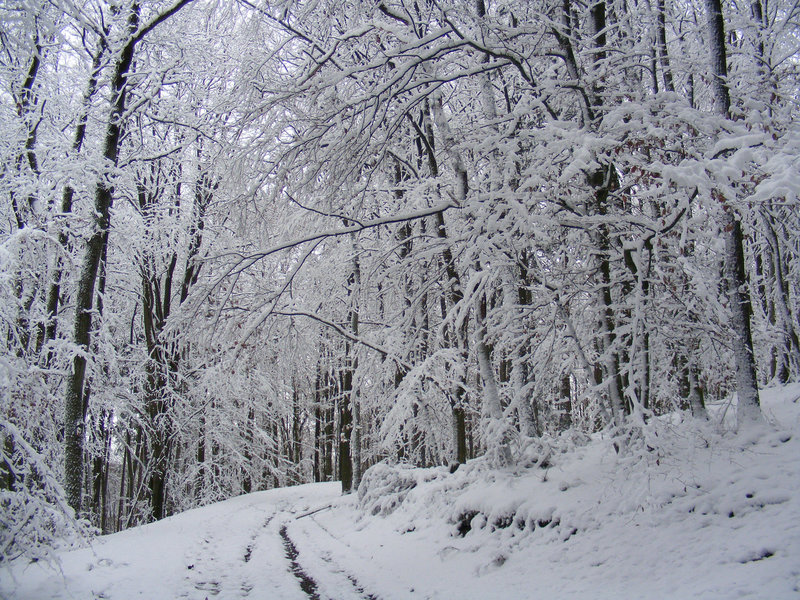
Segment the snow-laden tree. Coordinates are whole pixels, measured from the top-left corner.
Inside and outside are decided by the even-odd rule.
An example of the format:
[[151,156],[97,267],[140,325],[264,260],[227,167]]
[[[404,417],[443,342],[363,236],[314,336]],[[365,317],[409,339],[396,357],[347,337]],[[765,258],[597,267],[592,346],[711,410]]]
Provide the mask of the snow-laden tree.
[[[353,3],[344,11],[286,3],[260,13],[277,28],[276,52],[264,66],[259,118],[280,119],[278,143],[260,145],[271,206],[301,216],[306,248],[318,234],[350,236],[350,221],[360,230],[358,250],[362,289],[374,289],[380,298],[374,320],[361,308],[358,320],[381,325],[359,329],[362,346],[382,355],[397,387],[384,433],[403,446],[403,432],[420,409],[422,389],[442,393],[454,414],[453,459],[465,459],[462,410],[481,414],[481,443],[502,465],[510,437],[563,427],[575,415],[587,426],[636,424],[654,412],[684,405],[703,415],[703,396],[721,397],[733,388],[724,373],[753,352],[735,349],[745,320],[728,316],[742,301],[732,302],[726,289],[744,291],[743,273],[757,269],[745,239],[735,243],[743,272],[722,269],[732,254],[717,242],[731,233],[730,210],[748,214],[747,199],[761,183],[746,170],[769,163],[761,148],[784,146],[792,138],[769,140],[771,127],[782,128],[793,119],[789,102],[769,117],[771,125],[755,133],[750,118],[765,123],[765,113],[745,110],[756,102],[754,81],[765,78],[766,47],[753,36],[751,14],[731,15],[731,26],[742,28],[736,71],[728,75],[744,118],[720,124],[714,79],[702,80],[711,35],[705,7],[686,5],[631,6],[609,1],[585,7],[573,3]],[[795,52],[791,19],[777,9],[772,22],[784,51]],[[736,187],[735,206],[719,202],[719,186]],[[373,230],[368,219],[387,215],[400,222]],[[770,319],[790,322],[783,301]],[[785,327],[784,353],[792,353],[792,330]],[[408,211],[435,211],[434,216],[411,220]],[[791,85],[774,96],[789,98],[797,91]],[[728,142],[720,142],[719,127],[727,127]],[[348,290],[346,270],[338,284]],[[742,171],[731,180],[731,164]],[[261,261],[271,251],[248,258]]]
[[365,468],[386,457],[422,465],[460,463],[480,455],[498,469],[532,457],[545,464],[548,444],[563,431],[607,429],[619,450],[636,443],[652,416],[681,409],[706,418],[705,404],[738,395],[740,417],[758,420],[757,384],[791,381],[800,375],[798,244],[797,19],[792,7],[781,2],[723,6],[660,0],[651,3],[440,1],[235,3],[162,2],[77,5],[28,4],[2,8],[2,233],[3,423],[9,424],[0,471],[2,489],[64,507],[58,487],[15,478],[45,462],[63,485],[69,502],[108,531],[262,487],[338,478],[351,490]]

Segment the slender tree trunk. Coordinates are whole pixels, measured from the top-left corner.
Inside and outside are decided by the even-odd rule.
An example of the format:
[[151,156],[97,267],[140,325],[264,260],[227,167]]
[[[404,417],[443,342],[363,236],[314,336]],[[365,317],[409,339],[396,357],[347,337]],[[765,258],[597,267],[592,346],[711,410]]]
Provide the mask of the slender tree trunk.
[[[630,406],[623,401],[623,388],[620,371],[620,360],[617,342],[616,322],[612,292],[613,280],[611,273],[611,242],[607,223],[602,223],[598,228],[594,242],[598,250],[597,259],[600,278],[598,294],[600,302],[600,346],[602,358],[602,379],[605,384],[613,421],[618,425],[624,415],[630,412]],[[595,192],[596,213],[602,217],[607,215],[607,203],[614,176],[612,165],[593,174],[589,182]]]
[[565,431],[572,427],[572,415],[571,384],[571,374],[566,374],[561,377],[561,381],[559,389],[559,411],[560,415],[559,420],[559,430]]
[[457,404],[451,407],[451,420],[453,432],[453,438],[455,441],[455,463],[450,467],[465,463],[467,458],[466,414],[465,409],[462,404]]
[[322,408],[321,403],[322,395],[320,387],[321,385],[321,366],[319,360],[317,364],[314,393],[314,453],[313,464],[314,482],[319,482],[323,481],[322,466],[323,453],[324,449],[322,417]]
[[703,390],[698,380],[698,370],[696,365],[691,361],[687,366],[689,389],[689,400],[692,413],[696,418],[707,419],[708,417],[704,401]]
[[771,294],[774,301],[773,318],[783,336],[780,362],[784,366],[777,374],[779,381],[786,384],[791,376],[797,376],[800,371],[800,340],[789,307],[789,291],[786,279],[784,261],[781,250],[782,246],[775,230],[775,223],[773,217],[765,212],[762,212],[762,220],[764,224],[764,230],[768,239],[770,248],[769,257],[771,265],[770,271],[772,280],[771,285]]
[[[527,360],[531,345],[528,341],[520,345],[516,355],[511,361],[511,385],[519,413],[520,429],[523,436],[530,437],[539,437],[542,433],[542,428],[538,416],[539,401],[532,394],[529,388],[532,381]],[[530,289],[529,264],[528,251],[524,251],[518,263],[519,269],[518,280],[516,284],[516,301],[520,307],[526,307],[531,305],[533,301],[533,296]],[[518,318],[523,318],[521,313]]]
[[705,0],[707,13],[709,40],[710,59],[712,71],[712,87],[716,113],[728,119],[730,111],[730,97],[727,82],[728,71],[727,66],[727,57],[722,9],[720,0]]
[[338,443],[339,475],[343,493],[351,493],[353,484],[353,469],[351,451],[351,439],[353,423],[352,408],[350,400],[353,384],[353,374],[350,359],[351,346],[348,341],[345,345],[346,365],[340,374],[339,419],[339,439]]
[[244,437],[244,470],[242,482],[242,489],[243,493],[251,493],[254,489],[252,461],[252,450],[254,439],[254,433],[256,430],[255,409],[251,406],[248,410],[246,425],[246,429]]
[[659,61],[666,92],[675,92],[671,67],[669,61],[666,33],[666,11],[665,0],[656,0],[657,24],[657,44]]
[[[99,41],[98,47],[92,58],[92,64],[90,77],[82,99],[81,110],[74,134],[72,149],[73,155],[77,156],[81,151],[85,138],[90,105],[98,86],[98,82],[102,67],[102,60],[107,49],[106,37],[106,31]],[[55,260],[55,266],[48,289],[46,305],[47,317],[45,332],[38,345],[40,350],[44,343],[55,339],[57,332],[57,317],[61,293],[61,281],[63,273],[63,267],[61,258],[57,256]],[[62,217],[72,212],[74,189],[71,185],[66,185],[62,192],[61,211]],[[68,235],[66,227],[60,227],[58,237],[59,247],[66,250],[68,243]],[[52,357],[48,356],[48,363]]]
[[[442,319],[447,320],[449,311],[463,300],[463,294],[460,277],[455,264],[448,238],[443,212],[433,215],[436,237],[444,242],[441,257],[447,279],[445,286],[445,293],[440,299],[439,305]],[[423,129],[412,120],[418,133],[417,143],[421,153],[424,149],[431,176],[435,178],[439,176],[438,162],[435,153],[435,138],[431,115],[446,140],[449,134],[442,110],[441,97],[436,97],[431,101],[426,101],[422,117]],[[464,405],[466,398],[464,382],[454,381],[448,400],[451,408],[452,448],[454,465],[463,464],[467,458],[466,422]],[[445,328],[445,337],[450,346],[457,349],[465,366],[468,350],[465,327],[458,327],[453,323]],[[457,196],[465,199],[467,190],[466,171],[457,174]],[[423,314],[423,321],[427,324],[427,314]],[[458,153],[453,156],[458,160]],[[425,228],[424,221],[421,226]]]
[[737,387],[738,405],[737,414],[741,422],[753,422],[761,419],[760,404],[756,376],[751,329],[751,319],[752,311],[745,273],[743,236],[740,222],[731,214],[726,212],[725,228],[726,232],[726,276],[732,316],[733,342]]
[[[323,451],[323,481],[332,481],[334,476],[334,467],[333,460],[334,452],[333,448],[334,438],[334,414],[333,407],[329,404],[324,413],[325,417]],[[328,401],[330,404],[330,399],[328,396]]]
[[[354,383],[351,398],[353,425],[351,442],[352,462],[352,489],[357,489],[360,484],[362,473],[362,427],[358,386]],[[351,294],[350,328],[354,336],[359,336],[359,316],[361,289],[361,272],[358,243],[354,235],[353,240],[353,269],[352,273],[353,287]],[[352,372],[354,378],[358,363],[358,357],[356,353],[353,358]],[[353,353],[358,352],[354,346]]]
[[[437,95],[432,101],[431,108],[435,123],[449,152],[455,177],[455,187],[454,194],[460,204],[466,202],[469,187],[468,176],[461,154],[457,151],[447,118],[444,113],[441,97]],[[464,400],[464,385],[457,382],[454,394],[453,425],[455,438],[456,460],[459,464],[466,460],[466,422],[463,404]],[[448,241],[441,252],[450,286],[450,308],[456,307],[463,302],[464,298],[461,278],[457,270],[450,246]],[[465,318],[459,327],[455,322],[452,326],[457,344],[465,363],[468,352],[467,333],[467,321]],[[437,235],[440,239],[447,240],[443,213],[436,213]],[[494,404],[494,398],[488,390],[490,404]]]
[[498,467],[508,467],[511,463],[511,453],[498,390],[491,362],[491,351],[486,341],[487,333],[486,328],[487,302],[485,297],[480,300],[476,315],[477,326],[476,337],[476,349],[483,386],[482,420],[484,424],[483,429],[484,442],[490,463]]
[[[110,212],[113,190],[108,180],[103,176],[96,184],[94,210],[94,230],[87,243],[77,287],[73,339],[78,349],[73,359],[73,367],[67,383],[64,414],[65,432],[64,436],[65,490],[68,503],[76,512],[80,512],[82,503],[81,486],[83,473],[84,411],[83,389],[86,371],[86,355],[89,351],[92,322],[92,306],[97,273],[110,225]],[[111,81],[112,105],[104,139],[103,156],[110,165],[116,166],[127,95],[127,76],[132,63],[136,40],[132,36],[122,48],[116,59]],[[138,5],[134,5],[128,18],[127,29],[131,36],[139,24]]]
[[[464,381],[453,381],[450,400],[453,437],[454,460],[456,465],[465,463],[467,458],[465,406],[466,398]],[[449,293],[442,297],[440,304],[442,320],[447,319],[449,310],[458,305],[463,299],[460,277],[455,267],[451,250],[447,242],[442,252],[442,258],[449,283]],[[466,333],[463,327],[457,327],[455,323],[451,323],[447,329],[451,345],[457,349],[462,360],[466,367],[467,348]],[[443,214],[438,212],[435,216],[437,236],[441,239],[448,240]]]
[[[23,123],[26,135],[24,150],[17,155],[15,162],[16,172],[21,175],[26,171],[36,179],[40,175],[36,153],[36,143],[39,124],[42,118],[38,95],[36,91],[36,81],[41,64],[42,47],[37,26],[34,32],[33,56],[31,58],[25,78],[18,93],[14,93],[13,101],[16,103],[18,116]],[[37,198],[34,192],[29,192],[22,205],[18,200],[16,190],[12,187],[9,194],[13,213],[15,218],[17,229],[22,229],[26,227],[34,216],[34,210]]]
[[297,387],[297,382],[293,382],[292,405],[291,436],[291,454],[290,458],[293,464],[293,470],[295,475],[295,479],[294,483],[300,483],[301,479],[300,467],[302,458],[301,436],[300,396]]
[[[741,223],[734,207],[720,194],[723,211],[723,233],[725,237],[725,268],[731,312],[733,336],[732,343],[735,363],[738,403],[738,415],[741,422],[752,422],[760,420],[761,414],[751,330],[752,308],[745,273],[744,244]],[[709,36],[710,55],[713,77],[712,82],[716,112],[726,120],[730,115],[730,97],[727,82],[728,76],[723,15],[720,0],[706,0]]]

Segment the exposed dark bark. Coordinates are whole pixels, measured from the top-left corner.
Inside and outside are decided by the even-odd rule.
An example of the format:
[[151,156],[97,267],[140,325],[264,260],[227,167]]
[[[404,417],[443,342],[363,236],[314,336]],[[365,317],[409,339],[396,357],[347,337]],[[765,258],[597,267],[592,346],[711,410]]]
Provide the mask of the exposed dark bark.
[[[463,301],[463,292],[460,275],[457,271],[444,220],[444,213],[441,211],[434,214],[434,225],[436,237],[444,242],[441,257],[447,279],[445,287],[446,291],[440,302],[441,314],[442,319],[447,319],[448,312]],[[457,381],[453,387],[449,400],[451,408],[451,422],[453,433],[453,446],[455,464],[463,464],[467,459],[466,427],[465,416],[465,386]],[[424,128],[412,121],[418,136],[419,148],[426,155],[431,177],[439,177],[439,168],[435,153],[435,139],[433,125],[429,111],[441,110],[440,100],[436,99],[439,104],[432,107],[427,101],[423,117]],[[445,329],[445,336],[452,345],[458,349],[465,364],[468,351],[465,319],[462,327],[456,327],[454,323]],[[462,198],[467,194],[466,173],[457,174],[462,188]]]
[[[466,436],[465,411],[464,404],[466,400],[465,388],[463,384],[455,381],[450,400],[453,432],[454,439],[455,461],[458,465],[467,461],[466,446]],[[442,318],[447,319],[448,311],[463,301],[463,294],[460,277],[456,269],[451,249],[449,243],[445,243],[442,253],[442,259],[448,281],[446,298],[442,298]],[[453,323],[447,329],[450,333],[452,344],[458,349],[465,363],[467,355],[466,318],[462,326],[458,327]],[[439,212],[435,216],[435,220],[437,237],[443,240],[448,240],[443,213]]]
[[571,374],[566,374],[562,376],[559,391],[559,429],[563,431],[569,429],[572,425],[572,411],[571,388]]
[[[353,468],[351,452],[351,440],[353,424],[352,406],[350,402],[350,398],[353,386],[353,373],[350,363],[340,372],[339,420],[339,438],[338,442],[339,474],[343,493],[348,493],[352,491],[353,481]],[[346,347],[345,360],[349,363],[351,347],[348,341]]]
[[[751,301],[745,273],[744,242],[740,220],[729,200],[718,194],[723,210],[723,232],[725,236],[725,268],[732,319],[732,342],[736,374],[738,402],[738,414],[744,422],[760,420],[760,402],[756,377],[755,358],[751,330]],[[720,0],[706,0],[710,57],[713,78],[712,82],[716,112],[725,119],[730,118],[731,101],[727,80],[728,74],[723,15]]]
[[[599,276],[598,291],[601,306],[600,319],[600,345],[602,381],[596,381],[605,385],[613,420],[621,419],[623,414],[630,414],[630,404],[624,401],[622,380],[620,370],[620,358],[617,344],[616,319],[612,291],[614,283],[611,272],[611,256],[612,248],[609,227],[606,223],[601,223],[593,235],[597,253],[598,270]],[[595,193],[594,208],[597,215],[604,216],[608,214],[608,205],[610,192],[616,185],[616,176],[613,165],[610,165],[593,173],[589,179],[589,183]]]
[[710,57],[712,72],[712,83],[716,112],[728,118],[730,111],[730,97],[727,82],[728,73],[727,64],[727,57],[722,9],[720,0],[705,0],[707,13]]
[[[96,92],[99,78],[102,67],[102,60],[107,50],[107,44],[105,34],[98,41],[98,46],[92,58],[92,64],[89,79],[83,97],[80,112],[74,134],[72,146],[73,155],[79,155],[85,139],[90,104]],[[61,294],[61,282],[63,274],[63,264],[60,256],[56,256],[54,269],[50,279],[47,296],[46,307],[47,320],[44,334],[36,345],[39,352],[44,344],[55,339],[57,332],[57,318]],[[71,185],[66,185],[63,190],[60,211],[62,217],[72,212],[74,189]],[[68,244],[68,236],[66,228],[62,227],[59,231],[58,236],[59,247],[66,249]],[[48,363],[52,357],[48,355]]]
[[[14,91],[14,100],[16,104],[18,117],[23,121],[26,136],[24,148],[16,158],[16,169],[18,173],[28,170],[34,177],[39,175],[38,159],[36,153],[36,143],[41,116],[42,106],[39,106],[39,98],[36,92],[36,82],[41,62],[42,47],[37,26],[34,32],[33,54],[30,59],[25,79],[18,92]],[[18,230],[26,227],[33,214],[36,196],[31,192],[21,205],[13,187],[10,192],[11,205]]]
[[321,378],[321,366],[319,360],[317,364],[314,391],[314,441],[313,472],[314,482],[319,482],[323,481],[322,470],[322,464],[324,448],[322,436],[323,432],[322,414],[323,416],[322,401]]
[[[354,376],[359,364],[355,348],[348,340],[345,344],[345,364],[341,374],[340,419],[341,432],[339,446],[340,475],[343,493],[349,493],[359,485],[361,474],[361,428],[357,389],[354,383]],[[353,246],[352,270],[348,282],[348,298],[350,306],[348,317],[351,333],[358,338],[359,322],[359,298],[361,279],[360,265],[357,250],[357,245],[354,237]]]
[[761,296],[769,301],[770,306],[769,317],[772,323],[777,326],[782,335],[783,339],[778,350],[774,375],[779,382],[786,383],[792,378],[800,375],[800,340],[790,308],[790,297],[782,249],[782,241],[778,237],[776,230],[778,227],[773,217],[764,210],[761,214],[769,249],[766,260],[768,261],[770,282],[769,289],[765,286]]
[[[110,209],[112,201],[113,189],[108,180],[103,177],[98,180],[95,191],[94,216],[94,230],[87,243],[82,264],[75,297],[76,306],[73,339],[79,351],[73,359],[73,367],[67,383],[64,418],[65,428],[65,490],[68,502],[78,513],[81,509],[81,482],[83,471],[83,441],[85,424],[83,418],[83,391],[92,324],[92,306],[97,273],[110,225]],[[103,146],[103,156],[110,165],[117,165],[120,138],[127,95],[127,76],[134,56],[135,40],[129,38],[120,50],[114,63],[114,70],[111,81],[112,99],[112,108],[107,125]],[[138,4],[133,4],[127,22],[127,30],[132,36],[139,24]]]
[[334,450],[334,427],[335,423],[334,416],[334,410],[333,406],[329,404],[328,408],[324,412],[325,423],[323,429],[323,449],[322,472],[322,481],[332,481],[334,476],[334,466],[333,462]]
[[673,77],[668,54],[666,34],[666,11],[665,0],[656,0],[656,7],[657,17],[656,21],[657,27],[657,43],[659,62],[664,83],[666,92],[675,92]]

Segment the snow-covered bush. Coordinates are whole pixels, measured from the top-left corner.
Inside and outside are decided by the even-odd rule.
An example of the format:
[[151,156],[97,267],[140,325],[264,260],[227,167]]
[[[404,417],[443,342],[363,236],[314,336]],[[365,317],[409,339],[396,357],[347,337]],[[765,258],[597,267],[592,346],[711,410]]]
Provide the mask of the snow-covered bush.
[[368,469],[364,474],[358,490],[359,505],[362,510],[368,514],[385,516],[393,512],[405,499],[409,492],[417,486],[417,478],[420,470],[406,464],[391,465],[385,462],[381,462]]
[[82,541],[89,535],[90,530],[87,523],[76,518],[74,512],[66,503],[63,489],[42,457],[24,438],[18,429],[8,421],[0,419],[0,465],[5,479],[3,489],[0,489],[0,566],[21,557],[34,561],[42,560],[55,561],[54,549],[58,546]]

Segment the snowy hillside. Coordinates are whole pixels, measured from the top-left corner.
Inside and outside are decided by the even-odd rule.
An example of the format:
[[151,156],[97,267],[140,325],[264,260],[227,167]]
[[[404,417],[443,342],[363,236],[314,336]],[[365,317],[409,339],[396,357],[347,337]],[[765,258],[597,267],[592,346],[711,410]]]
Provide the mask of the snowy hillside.
[[604,438],[556,440],[529,450],[528,467],[512,472],[488,471],[479,459],[450,474],[444,467],[424,470],[380,465],[369,472],[357,496],[340,497],[338,484],[316,484],[255,493],[96,540],[90,548],[62,553],[60,570],[41,564],[16,564],[0,572],[0,596],[7,599],[249,598],[253,599],[294,598],[460,598],[617,598],[797,598],[800,592],[800,384],[762,394],[769,427],[735,435],[714,424],[654,422],[619,455]]

